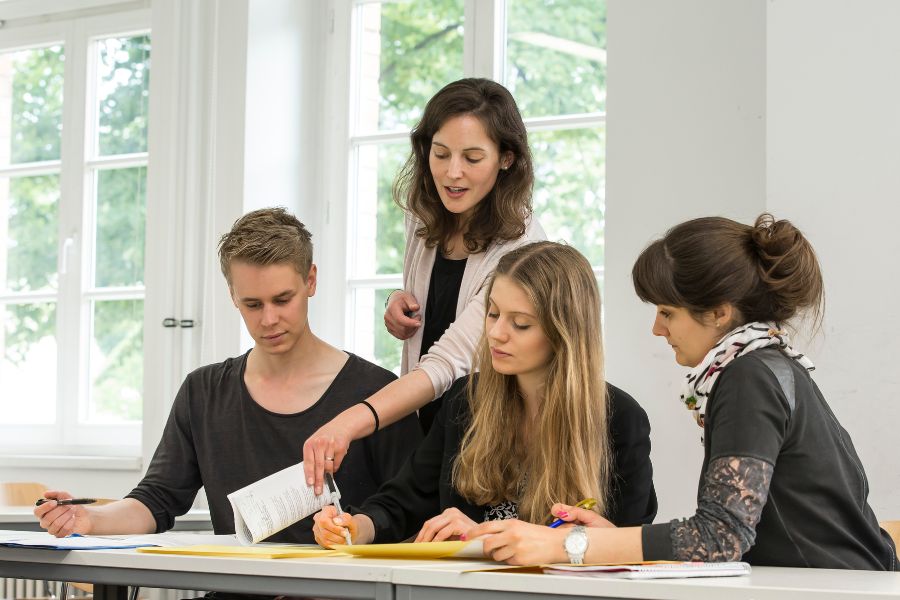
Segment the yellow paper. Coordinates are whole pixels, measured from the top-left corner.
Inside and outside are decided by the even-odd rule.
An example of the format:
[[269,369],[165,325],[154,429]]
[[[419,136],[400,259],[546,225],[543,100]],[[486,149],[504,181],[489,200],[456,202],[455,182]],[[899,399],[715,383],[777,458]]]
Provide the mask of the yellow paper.
[[445,558],[484,558],[481,540],[457,541],[381,544],[339,545],[334,546],[335,550],[356,556],[374,558],[432,559]]
[[310,558],[331,556],[340,554],[338,551],[319,547],[275,546],[277,545],[255,546],[194,545],[181,547],[142,547],[137,549],[138,552],[157,554],[167,554],[205,556],[250,558],[267,558],[271,559],[286,558]]

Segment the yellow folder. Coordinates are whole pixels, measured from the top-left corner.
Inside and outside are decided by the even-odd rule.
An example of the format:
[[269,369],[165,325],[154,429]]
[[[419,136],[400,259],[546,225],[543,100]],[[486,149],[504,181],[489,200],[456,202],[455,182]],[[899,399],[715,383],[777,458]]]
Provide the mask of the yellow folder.
[[428,559],[451,558],[471,558],[484,559],[481,539],[471,541],[454,541],[410,543],[343,545],[335,545],[334,549],[344,553],[362,557],[375,558]]

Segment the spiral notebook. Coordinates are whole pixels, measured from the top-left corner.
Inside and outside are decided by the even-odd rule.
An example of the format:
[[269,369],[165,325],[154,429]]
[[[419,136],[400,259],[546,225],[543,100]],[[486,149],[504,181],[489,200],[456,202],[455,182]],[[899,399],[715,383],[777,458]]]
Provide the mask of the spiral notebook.
[[648,579],[737,576],[750,575],[752,566],[744,562],[722,562],[718,563],[651,561],[641,563],[623,564],[547,565],[543,567],[544,574],[588,576],[633,579]]

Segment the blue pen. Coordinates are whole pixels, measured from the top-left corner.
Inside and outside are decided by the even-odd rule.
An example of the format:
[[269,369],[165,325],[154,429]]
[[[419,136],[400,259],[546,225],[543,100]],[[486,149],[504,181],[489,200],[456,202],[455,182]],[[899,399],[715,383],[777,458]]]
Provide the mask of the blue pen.
[[[594,507],[597,503],[596,499],[592,498],[586,498],[576,503],[575,507],[587,509],[588,510]],[[551,528],[556,528],[567,522],[560,518],[558,518],[548,525]]]

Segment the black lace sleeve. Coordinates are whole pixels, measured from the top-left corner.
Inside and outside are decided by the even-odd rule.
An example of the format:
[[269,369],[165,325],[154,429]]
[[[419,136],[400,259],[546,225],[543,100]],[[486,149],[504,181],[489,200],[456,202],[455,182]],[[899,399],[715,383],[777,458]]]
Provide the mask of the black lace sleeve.
[[673,555],[677,560],[715,562],[739,560],[752,545],[756,534],[755,529],[765,505],[774,468],[770,463],[755,458],[730,456],[714,459],[709,464],[699,496],[697,513],[691,518],[671,522],[670,535]]

